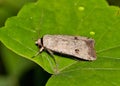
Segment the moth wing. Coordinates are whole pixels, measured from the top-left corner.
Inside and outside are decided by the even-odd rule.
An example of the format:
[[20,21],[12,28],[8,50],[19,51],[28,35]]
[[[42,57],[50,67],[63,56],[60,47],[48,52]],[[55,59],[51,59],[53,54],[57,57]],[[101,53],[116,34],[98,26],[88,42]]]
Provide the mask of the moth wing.
[[81,59],[90,60],[95,60],[96,58],[96,56],[94,48],[94,41],[93,39],[89,39],[85,37],[77,36],[60,35],[45,35],[43,38],[43,44],[45,48],[51,50],[51,51],[60,53],[73,56]]

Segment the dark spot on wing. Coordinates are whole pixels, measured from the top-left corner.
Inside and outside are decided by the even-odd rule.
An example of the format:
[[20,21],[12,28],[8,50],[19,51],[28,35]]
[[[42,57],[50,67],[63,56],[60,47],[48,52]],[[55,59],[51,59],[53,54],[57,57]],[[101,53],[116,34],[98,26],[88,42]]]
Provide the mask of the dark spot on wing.
[[78,53],[79,53],[79,49],[75,49],[75,52]]
[[75,40],[79,40],[78,37],[75,36],[74,38]]

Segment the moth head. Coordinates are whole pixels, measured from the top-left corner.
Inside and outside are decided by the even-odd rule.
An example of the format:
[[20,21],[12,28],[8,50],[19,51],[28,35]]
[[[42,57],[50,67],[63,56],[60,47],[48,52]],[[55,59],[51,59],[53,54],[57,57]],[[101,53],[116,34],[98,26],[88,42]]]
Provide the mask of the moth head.
[[39,47],[39,48],[43,47],[42,40],[43,39],[38,39],[35,43],[35,45]]

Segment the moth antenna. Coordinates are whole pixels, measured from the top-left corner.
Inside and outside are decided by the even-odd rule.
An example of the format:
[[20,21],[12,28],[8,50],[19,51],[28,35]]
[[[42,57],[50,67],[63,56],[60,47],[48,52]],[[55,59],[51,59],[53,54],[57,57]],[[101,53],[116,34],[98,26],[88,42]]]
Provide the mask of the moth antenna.
[[40,21],[39,26],[40,24],[40,28],[37,29],[38,35],[37,37],[39,40],[40,36],[40,29],[43,27],[41,27],[43,23],[44,11],[42,8],[41,12]]
[[40,37],[40,29],[36,31],[38,32],[37,35],[37,39],[41,38]]
[[36,38],[32,38],[32,40],[37,41]]
[[39,39],[40,37],[40,30],[43,22],[43,17],[44,15],[43,10],[42,8],[40,19],[39,23],[40,27],[40,28],[37,28],[35,29],[37,34],[36,36],[38,36],[35,38]]

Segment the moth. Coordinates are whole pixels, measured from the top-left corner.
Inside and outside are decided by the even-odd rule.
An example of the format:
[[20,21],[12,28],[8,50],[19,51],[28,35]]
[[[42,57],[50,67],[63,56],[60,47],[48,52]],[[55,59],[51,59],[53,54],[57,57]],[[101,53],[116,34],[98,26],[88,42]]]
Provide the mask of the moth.
[[94,49],[94,43],[95,43],[94,39],[80,36],[76,36],[64,35],[45,35],[42,38],[38,39],[35,43],[38,47],[39,49],[40,47],[39,53],[40,53],[44,50],[45,50],[51,53],[55,53],[54,52],[66,55],[72,56],[76,58],[79,58],[85,60],[96,60],[96,53]]

